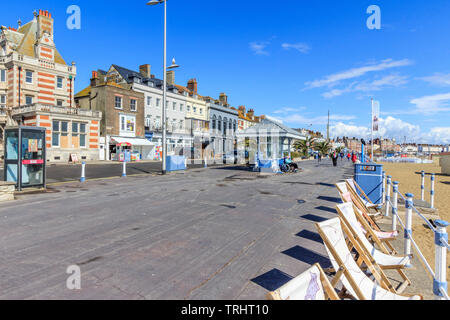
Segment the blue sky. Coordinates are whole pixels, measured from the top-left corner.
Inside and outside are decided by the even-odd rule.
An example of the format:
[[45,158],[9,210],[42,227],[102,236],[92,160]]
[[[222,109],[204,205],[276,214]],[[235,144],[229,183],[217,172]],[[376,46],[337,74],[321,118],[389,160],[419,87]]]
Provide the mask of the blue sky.
[[[291,127],[308,127],[325,132],[327,111],[332,111],[332,135],[367,136],[370,124],[370,101],[372,97],[380,102],[382,114],[381,133],[383,137],[394,137],[402,141],[441,142],[450,143],[450,43],[447,36],[450,29],[450,0],[370,1],[361,0],[331,1],[290,0],[280,1],[256,0],[243,1],[170,0],[168,4],[168,51],[169,61],[173,56],[182,67],[176,71],[176,82],[183,85],[192,77],[198,78],[200,94],[218,97],[220,92],[226,92],[232,105],[244,105],[255,109],[257,114],[267,114],[282,120]],[[51,12],[55,20],[55,43],[67,62],[76,61],[78,69],[76,89],[80,90],[89,84],[90,72],[99,68],[107,69],[112,63],[137,70],[140,64],[148,63],[152,65],[152,73],[162,77],[162,6],[152,7],[146,6],[146,0],[112,1],[77,1],[23,0],[19,2],[6,0],[0,13],[0,24],[15,27],[19,18],[25,23],[32,19],[33,10],[45,9]],[[66,28],[67,6],[77,4],[81,10],[81,30],[70,30]],[[369,30],[365,24],[369,16],[366,11],[371,4],[381,7],[382,30]]]

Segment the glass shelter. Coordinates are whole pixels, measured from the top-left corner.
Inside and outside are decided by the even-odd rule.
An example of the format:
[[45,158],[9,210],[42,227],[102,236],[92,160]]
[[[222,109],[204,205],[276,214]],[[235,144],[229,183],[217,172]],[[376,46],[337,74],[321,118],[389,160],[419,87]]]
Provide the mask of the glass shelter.
[[5,128],[4,143],[5,156],[4,167],[4,181],[15,182],[17,190],[20,191],[24,188],[34,187],[35,188],[45,188],[46,151],[46,128],[26,127]]

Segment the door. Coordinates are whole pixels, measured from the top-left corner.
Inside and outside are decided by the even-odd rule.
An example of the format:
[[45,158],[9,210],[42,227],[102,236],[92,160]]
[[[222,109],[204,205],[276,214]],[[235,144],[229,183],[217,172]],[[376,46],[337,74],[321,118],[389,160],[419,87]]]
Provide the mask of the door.
[[99,147],[99,159],[100,161],[104,161],[105,159],[105,144],[100,144]]

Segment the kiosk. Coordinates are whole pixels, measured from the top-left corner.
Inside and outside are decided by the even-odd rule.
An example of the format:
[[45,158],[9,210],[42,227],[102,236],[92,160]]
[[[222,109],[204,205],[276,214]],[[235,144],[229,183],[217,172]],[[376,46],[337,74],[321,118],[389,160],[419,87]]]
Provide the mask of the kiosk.
[[5,128],[4,136],[4,149],[5,153],[4,168],[4,181],[15,182],[17,190],[20,191],[24,188],[45,188],[46,183],[45,179],[46,165],[46,128],[24,127]]

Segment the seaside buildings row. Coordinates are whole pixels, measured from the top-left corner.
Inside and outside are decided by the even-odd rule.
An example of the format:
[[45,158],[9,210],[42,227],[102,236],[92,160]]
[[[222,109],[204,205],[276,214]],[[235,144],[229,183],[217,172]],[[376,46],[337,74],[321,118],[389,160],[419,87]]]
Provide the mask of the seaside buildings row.
[[[113,64],[106,70],[98,69],[92,72],[89,86],[78,93],[74,92],[74,84],[77,73],[76,63],[67,63],[58,51],[54,41],[54,23],[51,13],[41,10],[24,26],[19,20],[19,28],[1,27],[0,41],[0,132],[2,141],[5,127],[12,126],[34,126],[46,128],[47,162],[68,162],[73,157],[82,160],[123,160],[124,154],[131,154],[133,159],[159,160],[162,154],[162,120],[163,80],[156,78],[149,64],[140,65],[139,70],[132,70]],[[182,154],[192,159],[215,158],[231,153],[236,154],[239,133],[259,125],[255,132],[262,132],[265,127],[273,128],[274,124],[268,118],[255,116],[254,109],[247,110],[245,106],[231,107],[224,92],[217,99],[199,94],[197,79],[190,79],[185,87],[176,83],[174,71],[168,71],[167,78],[166,122],[169,154]],[[289,128],[275,125],[287,134],[278,136],[281,147],[277,152],[290,149],[294,139],[303,138],[300,133],[292,134]],[[261,139],[257,136],[258,146],[269,139],[267,135]],[[244,138],[244,144],[251,143]]]

